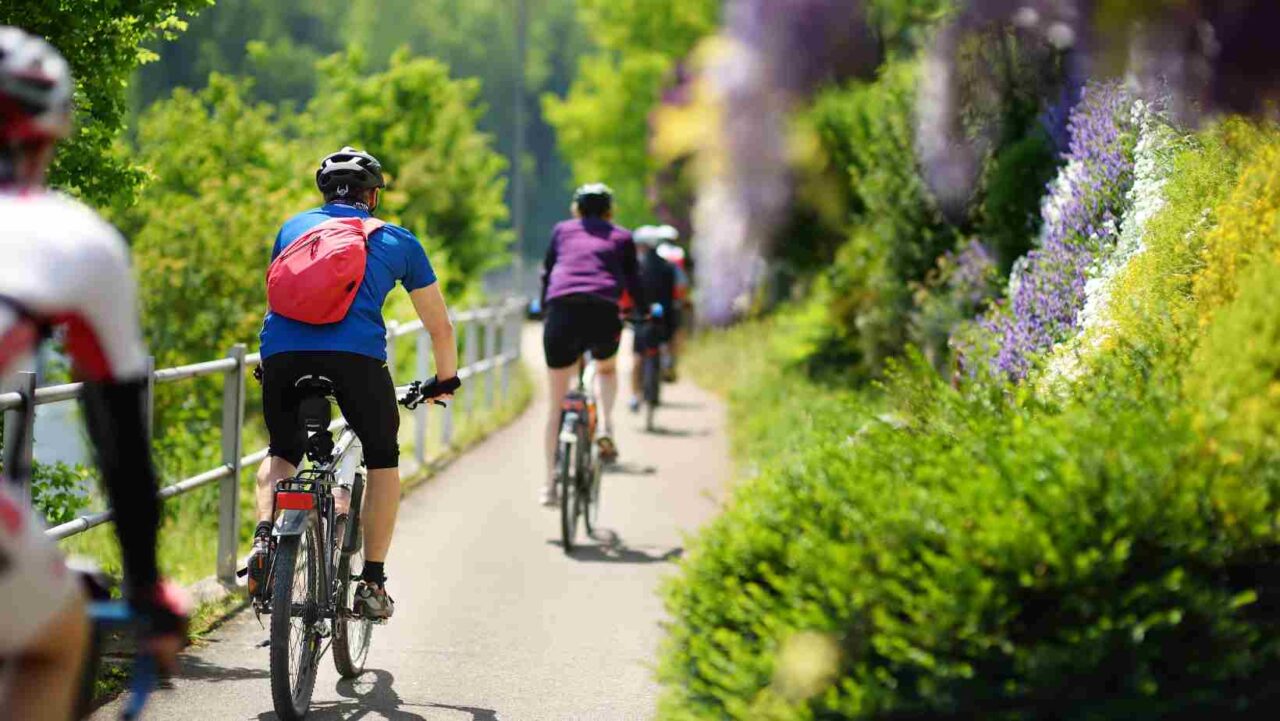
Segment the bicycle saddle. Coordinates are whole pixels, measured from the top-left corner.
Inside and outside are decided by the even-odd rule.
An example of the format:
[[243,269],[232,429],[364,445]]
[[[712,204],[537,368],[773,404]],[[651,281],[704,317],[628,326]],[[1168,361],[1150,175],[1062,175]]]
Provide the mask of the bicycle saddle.
[[332,380],[324,376],[318,375],[306,375],[299,378],[295,382],[294,386],[300,390],[307,396],[318,396],[328,398],[333,396],[335,388]]

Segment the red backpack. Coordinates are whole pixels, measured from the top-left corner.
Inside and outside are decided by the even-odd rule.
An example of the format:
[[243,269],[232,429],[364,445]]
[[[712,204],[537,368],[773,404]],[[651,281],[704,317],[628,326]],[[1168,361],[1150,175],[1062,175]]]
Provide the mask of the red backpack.
[[367,259],[368,237],[385,224],[382,220],[344,217],[331,219],[314,227],[295,240],[271,263],[267,272],[267,297],[271,311],[294,320],[316,325],[336,323],[345,317],[363,280]]

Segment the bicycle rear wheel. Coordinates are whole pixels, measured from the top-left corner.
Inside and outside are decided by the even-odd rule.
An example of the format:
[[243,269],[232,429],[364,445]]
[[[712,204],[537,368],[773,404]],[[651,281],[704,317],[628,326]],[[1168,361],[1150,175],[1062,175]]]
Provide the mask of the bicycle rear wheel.
[[313,517],[301,535],[280,538],[276,550],[271,605],[270,672],[273,703],[277,715],[284,721],[301,721],[307,713],[314,688],[321,647],[319,630],[321,595],[319,565],[324,558],[320,534]]
[[560,499],[562,546],[566,554],[573,552],[576,539],[577,521],[577,486],[574,470],[574,449],[571,444],[562,442],[559,446],[557,457],[557,483]]
[[348,533],[351,518],[345,513],[335,521],[335,587],[336,591],[334,636],[332,645],[335,668],[342,678],[353,678],[362,674],[370,646],[373,625],[372,620],[351,616],[356,584],[352,569],[363,566],[362,550],[358,550],[344,557],[341,550]]

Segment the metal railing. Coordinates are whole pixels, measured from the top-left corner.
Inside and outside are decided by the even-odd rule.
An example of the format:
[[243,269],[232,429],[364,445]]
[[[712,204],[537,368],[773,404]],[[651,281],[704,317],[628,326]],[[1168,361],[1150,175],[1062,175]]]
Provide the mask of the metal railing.
[[[239,482],[242,470],[261,461],[268,454],[265,448],[243,455],[246,386],[249,372],[262,361],[258,353],[247,354],[245,344],[235,344],[224,358],[171,368],[153,369],[146,390],[148,426],[154,414],[154,385],[213,375],[223,375],[221,442],[221,465],[162,488],[157,496],[161,501],[179,496],[216,481],[220,482],[216,565],[218,581],[228,585],[235,583],[239,519]],[[458,374],[463,381],[471,381],[457,397],[462,413],[473,413],[481,399],[485,407],[492,407],[496,399],[507,399],[510,388],[510,366],[520,358],[520,330],[525,306],[520,301],[508,301],[497,305],[455,313],[452,317],[465,353]],[[84,384],[78,383],[36,387],[36,374],[24,371],[8,391],[0,394],[0,411],[4,412],[6,449],[12,439],[23,438],[24,447],[17,450],[31,467],[35,413],[26,413],[26,408],[78,399]],[[388,357],[395,360],[400,341],[415,338],[415,374],[420,380],[430,376],[431,340],[419,320],[407,323],[389,322],[387,327]],[[88,514],[48,529],[47,536],[61,540],[113,520],[111,510]],[[420,467],[428,464],[427,403],[414,410],[413,454]],[[441,442],[445,447],[452,443],[455,404],[442,410]],[[331,428],[338,429],[346,423],[339,417]],[[18,436],[19,424],[26,422],[26,432]],[[395,362],[388,364],[395,378]]]

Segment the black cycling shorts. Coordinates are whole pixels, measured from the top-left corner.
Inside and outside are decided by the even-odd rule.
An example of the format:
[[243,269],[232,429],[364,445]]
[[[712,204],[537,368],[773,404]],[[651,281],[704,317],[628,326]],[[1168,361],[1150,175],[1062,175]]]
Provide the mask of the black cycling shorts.
[[276,354],[262,360],[263,409],[269,436],[269,453],[298,467],[304,455],[306,437],[298,411],[304,395],[295,388],[295,381],[306,375],[324,376],[333,382],[339,410],[361,442],[366,466],[370,469],[397,468],[399,460],[398,436],[400,417],[393,382],[385,361],[355,353],[331,351],[299,351]]
[[619,348],[622,326],[617,305],[605,300],[589,296],[568,296],[548,301],[543,340],[545,358],[549,368],[558,369],[572,366],[587,350],[595,359],[606,360],[615,356]]

